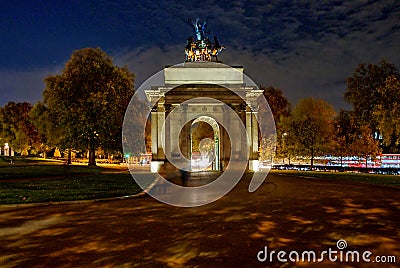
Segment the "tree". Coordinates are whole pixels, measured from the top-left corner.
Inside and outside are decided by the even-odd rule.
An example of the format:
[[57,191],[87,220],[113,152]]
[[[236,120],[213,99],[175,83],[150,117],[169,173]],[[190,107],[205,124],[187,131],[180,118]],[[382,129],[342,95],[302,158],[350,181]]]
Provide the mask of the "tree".
[[384,87],[388,77],[392,77],[399,78],[400,76],[394,65],[382,60],[380,65],[368,64],[369,65],[360,64],[351,77],[347,77],[347,87],[345,93],[345,99],[353,105],[354,112],[357,120],[361,121],[363,125],[367,125],[374,134],[378,129],[378,119],[373,115],[378,106],[387,102],[393,102],[379,89]]
[[311,169],[313,169],[314,161],[315,156],[327,153],[330,149],[332,141],[333,129],[333,124],[332,124],[335,113],[332,105],[321,99],[307,98],[299,101],[293,111],[289,121],[289,127],[288,131],[291,141],[293,141],[298,152],[297,153],[311,158]]
[[260,141],[263,143],[260,147],[259,155],[259,159],[264,162],[266,162],[272,164],[273,158],[274,160],[275,154],[276,136],[274,135],[270,135],[270,136],[263,139]]
[[30,121],[29,117],[29,113],[32,108],[31,104],[26,102],[20,103],[10,102],[0,109],[0,125],[1,141],[10,143],[11,147],[18,153],[24,155],[28,155],[30,150],[34,149],[38,142],[38,135],[37,131],[35,127]]
[[364,158],[366,162],[365,164],[367,168],[368,159],[370,157],[374,158],[381,153],[379,146],[379,142],[373,138],[371,129],[367,125],[363,125],[363,122],[357,121],[356,117],[354,112],[340,111],[339,115],[334,119],[334,133],[335,154],[341,157],[341,164],[342,162],[342,156],[348,156],[357,155],[360,159]]
[[[270,86],[268,88],[261,86],[258,89],[263,90],[263,94],[267,101],[269,105],[275,121],[276,123],[280,121],[281,116],[285,116],[285,117],[289,116],[290,108],[290,104],[287,99],[283,94],[282,90]],[[261,109],[264,107],[260,107]]]
[[385,151],[394,153],[396,152],[400,152],[400,94],[399,96],[400,88],[400,79],[397,77],[388,77],[385,82],[384,86],[378,88],[378,93],[386,97],[386,101],[383,102],[377,105],[374,111],[373,115],[377,120],[379,129],[382,134],[383,138],[383,146]]
[[135,94],[130,102],[135,104],[129,106],[126,111],[124,120],[123,133],[123,143],[124,153],[126,153],[125,157],[140,157],[141,154],[146,151],[146,144],[149,144],[151,150],[151,123],[149,119],[149,115],[148,111],[151,109],[148,102],[143,100],[141,97]]
[[364,125],[365,126],[360,126],[356,134],[356,137],[352,144],[351,143],[352,151],[356,153],[355,154],[359,156],[359,158],[364,158],[365,160],[365,167],[368,168],[368,159],[369,157],[374,158],[381,153],[381,150],[380,150],[378,141],[375,140],[371,134],[371,131],[369,127]]
[[[276,130],[276,137],[268,137],[267,140],[260,140],[259,143],[265,145],[259,147],[269,146],[270,148],[271,141],[276,141],[276,151],[277,155],[284,157],[288,153],[285,149],[289,147],[284,146],[285,140],[283,134],[287,132],[284,128],[282,121],[289,116],[290,112],[290,104],[287,99],[283,94],[282,90],[271,86],[269,87],[260,86],[259,89],[263,91],[263,95],[267,101],[269,105],[275,122]],[[268,113],[267,108],[260,105],[259,113]],[[263,156],[267,151],[264,147],[264,151],[260,148],[260,154],[264,157],[270,159],[270,157]],[[263,129],[267,129],[269,126],[263,126]],[[264,116],[263,118],[268,118],[268,116]],[[262,124],[266,122],[261,122]],[[287,142],[285,145],[288,145]]]
[[62,133],[59,144],[63,149],[87,149],[89,153],[89,165],[95,165],[95,150],[99,147],[109,150],[121,149],[121,138],[123,118],[130,99],[134,93],[133,86],[133,74],[129,72],[127,68],[121,68],[113,65],[111,58],[99,48],[85,48],[74,52],[62,71],[60,75],[50,76],[45,79],[46,87],[44,91],[44,103],[48,109],[49,120],[54,127]]
[[353,154],[352,147],[352,143],[354,142],[357,129],[357,125],[355,117],[353,112],[341,110],[333,122],[334,130],[334,137],[333,135],[334,143],[335,155],[339,156],[341,160],[341,167],[342,165],[342,161],[344,156],[349,156]]
[[51,148],[56,146],[57,142],[60,140],[61,134],[57,132],[57,128],[53,126],[51,121],[49,118],[48,109],[43,102],[37,102],[29,112],[29,116],[30,120],[38,131],[38,144],[37,151],[43,153],[43,158],[46,158],[46,154]]

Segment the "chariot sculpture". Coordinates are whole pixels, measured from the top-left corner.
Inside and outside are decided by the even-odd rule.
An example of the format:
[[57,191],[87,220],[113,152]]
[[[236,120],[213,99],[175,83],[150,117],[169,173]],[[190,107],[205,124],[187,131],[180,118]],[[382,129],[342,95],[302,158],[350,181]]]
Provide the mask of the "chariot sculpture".
[[214,61],[218,62],[218,55],[225,47],[221,46],[216,36],[215,35],[212,43],[206,35],[206,34],[210,33],[206,29],[207,21],[200,23],[198,17],[194,22],[192,18],[188,18],[188,22],[193,28],[195,32],[195,38],[192,36],[187,39],[187,44],[185,47],[186,62],[205,61]]

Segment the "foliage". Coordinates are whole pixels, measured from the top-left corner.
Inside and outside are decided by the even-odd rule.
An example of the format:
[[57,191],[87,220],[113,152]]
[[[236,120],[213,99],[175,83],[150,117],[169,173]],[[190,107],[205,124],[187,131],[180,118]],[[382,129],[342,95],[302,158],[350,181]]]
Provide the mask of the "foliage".
[[378,92],[383,96],[386,96],[386,101],[376,105],[373,115],[377,120],[381,134],[382,132],[384,149],[393,153],[397,153],[400,152],[400,94],[399,96],[400,88],[400,77],[387,77],[384,85],[378,88]]
[[44,103],[48,109],[48,118],[53,126],[60,135],[59,144],[61,148],[87,149],[89,150],[89,165],[95,165],[94,154],[96,148],[101,147],[109,151],[121,150],[121,133],[124,114],[129,101],[133,94],[133,74],[126,69],[114,66],[110,57],[99,48],[84,48],[73,53],[70,59],[66,64],[61,74],[47,77],[45,81],[46,85],[44,92]]
[[345,156],[350,156],[354,154],[352,149],[356,149],[351,146],[354,141],[356,137],[357,127],[356,119],[353,112],[341,110],[335,118],[333,122],[334,132],[333,140],[334,150],[333,154],[338,156],[342,158]]
[[374,158],[381,153],[381,151],[379,147],[379,142],[372,137],[371,133],[371,129],[367,126],[364,125],[359,127],[356,133],[356,137],[351,145],[351,149],[354,153],[356,155],[365,159],[366,163],[366,167],[367,167],[368,159],[370,156]]
[[151,152],[151,123],[149,119],[148,111],[149,111],[148,103],[135,94],[132,99],[132,102],[136,105],[129,105],[126,111],[124,120],[123,131],[123,143],[124,153],[133,156],[139,157],[142,153],[146,151],[146,148],[149,144]]
[[29,113],[30,120],[35,126],[38,132],[39,143],[37,148],[38,152],[43,153],[43,156],[46,157],[46,153],[56,146],[58,142],[62,136],[62,133],[60,133],[61,128],[55,127],[49,117],[48,109],[43,102],[37,102],[33,107]]
[[38,145],[39,141],[39,137],[37,131],[35,127],[31,122],[29,117],[29,113],[32,108],[31,104],[26,102],[20,103],[10,102],[0,109],[0,141],[3,143],[8,142],[14,150],[14,151],[20,154],[28,155],[30,151],[35,149]]
[[368,64],[369,65],[360,64],[351,77],[347,78],[347,87],[344,96],[346,100],[352,104],[356,118],[361,122],[361,125],[365,125],[369,127],[373,134],[380,131],[379,115],[378,117],[375,112],[381,108],[388,108],[390,113],[392,103],[395,102],[395,95],[386,93],[386,82],[388,78],[400,79],[400,75],[394,65],[382,60],[380,65]]
[[311,98],[307,98],[299,101],[292,113],[288,122],[288,134],[291,138],[290,139],[294,144],[298,155],[307,156],[311,158],[311,169],[313,166],[314,156],[326,154],[331,148],[333,132],[333,119],[335,115],[335,112],[332,106],[324,100]]
[[[258,89],[263,90],[263,94],[267,101],[269,105],[275,121],[276,123],[280,121],[281,116],[285,116],[285,117],[289,116],[290,106],[290,104],[287,99],[283,94],[282,90],[277,88],[271,87],[272,86],[265,88],[267,87],[260,86]],[[260,107],[261,110],[264,107]]]
[[290,165],[290,160],[294,158],[297,154],[298,150],[297,149],[296,136],[292,133],[291,128],[292,118],[289,116],[285,117],[283,115],[278,123],[282,126],[281,127],[277,132],[277,155],[278,155],[283,158],[283,162],[287,157]]
[[[282,90],[277,88],[260,86],[260,90],[263,90],[263,95],[267,101],[269,105],[275,122],[276,132],[276,136],[272,139],[269,137],[264,140],[260,140],[260,153],[263,158],[270,159],[271,155],[267,156],[264,154],[270,154],[265,151],[265,148],[271,147],[271,141],[273,140],[277,142],[276,145],[276,154],[280,156],[284,157],[288,155],[287,146],[288,143],[283,140],[283,134],[287,132],[285,131],[283,121],[289,116],[290,112],[290,104],[287,99],[283,94]],[[259,113],[268,113],[267,108],[260,105]],[[262,117],[264,118],[268,118],[268,115]],[[264,128],[268,128],[270,126],[263,126]],[[262,125],[265,122],[261,122]]]
[[275,151],[276,139],[276,135],[270,135],[270,136],[263,139],[262,138],[262,143],[260,147],[260,150],[259,157],[261,161],[268,162],[269,162],[271,165],[275,156]]
[[367,161],[368,157],[375,157],[381,153],[379,146],[379,142],[373,138],[371,129],[366,125],[362,125],[362,122],[358,121],[357,120],[354,112],[350,112],[341,110],[339,114],[334,121],[334,140],[335,150],[334,154],[340,156],[339,157],[356,155],[363,158]]

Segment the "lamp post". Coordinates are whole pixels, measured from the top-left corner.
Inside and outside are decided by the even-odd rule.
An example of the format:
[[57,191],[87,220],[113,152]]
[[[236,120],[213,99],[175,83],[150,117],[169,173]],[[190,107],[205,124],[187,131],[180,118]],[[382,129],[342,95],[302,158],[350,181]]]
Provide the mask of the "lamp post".
[[282,143],[283,159],[283,164],[285,164],[286,146],[285,143],[285,139],[287,135],[287,134],[285,131],[282,135]]

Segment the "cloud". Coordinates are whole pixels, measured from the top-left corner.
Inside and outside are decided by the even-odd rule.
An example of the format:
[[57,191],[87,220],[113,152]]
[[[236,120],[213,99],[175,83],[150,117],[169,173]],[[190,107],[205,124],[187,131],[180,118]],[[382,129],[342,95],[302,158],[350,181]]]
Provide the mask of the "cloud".
[[[322,2],[306,4],[295,4],[287,5],[287,2],[261,3],[254,7],[242,5],[240,1],[232,3],[233,7],[224,9],[219,3],[208,13],[210,28],[215,33],[221,33],[218,38],[227,48],[219,58],[227,64],[244,66],[247,73],[257,84],[270,85],[281,88],[293,105],[301,98],[310,97],[324,98],[338,108],[350,108],[343,98],[346,85],[346,80],[360,63],[378,63],[382,58],[400,67],[400,60],[398,56],[398,44],[400,40],[400,29],[398,19],[400,8],[393,2],[378,1],[371,3],[364,1]],[[127,64],[137,75],[137,81],[142,81],[152,74],[162,69],[164,65],[172,65],[183,61],[183,44],[174,44],[161,48],[153,43],[139,49],[126,49],[114,54],[119,62]],[[188,28],[188,35],[192,34]]]
[[[221,43],[228,48],[219,56],[226,64],[243,65],[247,73],[257,84],[270,85],[281,88],[293,105],[301,98],[313,96],[326,99],[338,108],[348,106],[342,98],[346,85],[345,80],[360,63],[377,63],[383,58],[400,68],[398,45],[400,41],[400,2],[395,0],[359,1],[304,1],[290,2],[282,0],[272,1],[242,1],[212,0],[196,2],[174,1],[170,0],[157,2],[145,1],[138,3],[126,0],[115,2],[101,1],[87,1],[75,8],[86,12],[86,20],[96,22],[81,28],[85,34],[97,33],[95,43],[106,40],[98,45],[114,58],[114,63],[118,65],[126,65],[136,74],[135,87],[152,75],[166,66],[184,62],[183,48],[187,37],[194,33],[186,21],[189,16],[203,20],[208,19],[209,36],[217,35]],[[44,86],[43,79],[55,68],[44,68],[16,71],[0,71],[1,103],[11,100],[39,100]]]
[[11,101],[16,102],[29,102],[33,104],[42,99],[42,93],[45,87],[44,78],[50,75],[59,72],[56,67],[51,67],[47,68],[44,68],[28,70],[0,70],[0,106],[3,106],[7,103]]
[[[319,68],[320,61],[329,61],[320,55],[314,59],[305,59],[310,56],[307,54],[302,54],[279,63],[272,59],[267,55],[262,53],[256,54],[249,50],[238,48],[232,48],[222,52],[220,58],[225,64],[232,65],[240,65],[244,66],[246,74],[258,85],[280,87],[293,105],[300,99],[311,96],[322,98],[330,102],[339,108],[346,106],[343,99],[345,76],[336,72],[333,67]],[[125,49],[113,52],[112,55],[115,64],[121,66],[125,65],[136,74],[135,83],[136,89],[143,82],[152,75],[161,70],[167,65],[172,65],[184,62],[183,47],[177,46],[171,46],[163,50],[157,47],[136,49],[134,50]],[[324,56],[324,50],[320,53]]]
[[157,46],[151,47],[142,47],[134,49],[124,48],[116,50],[110,52],[114,64],[120,66],[127,66],[129,70],[135,74],[135,88],[137,88],[152,75],[163,69],[166,65],[173,65],[184,62],[184,46],[174,45],[176,46],[169,46],[162,48]]

